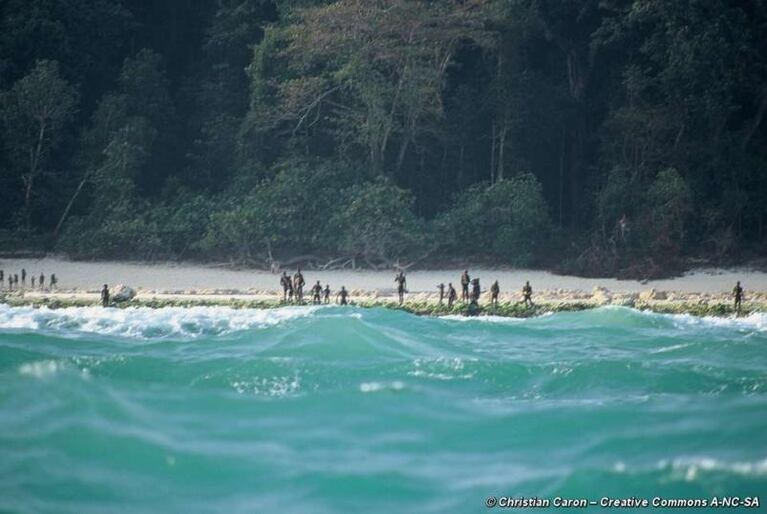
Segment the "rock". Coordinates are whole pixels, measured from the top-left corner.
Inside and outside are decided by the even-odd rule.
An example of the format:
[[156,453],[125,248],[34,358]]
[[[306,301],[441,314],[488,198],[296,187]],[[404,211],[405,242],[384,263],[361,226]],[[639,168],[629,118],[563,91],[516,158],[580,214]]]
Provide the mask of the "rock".
[[667,293],[663,291],[656,291],[654,288],[649,290],[643,291],[639,294],[639,299],[643,301],[656,300],[666,300],[668,297]]
[[115,302],[126,302],[132,300],[136,295],[136,291],[132,288],[128,286],[120,284],[115,287],[112,291],[111,299]]
[[634,307],[639,296],[638,294],[634,293],[630,293],[620,297],[613,302],[618,305],[626,307]]
[[592,294],[592,298],[598,305],[603,305],[611,303],[612,299],[612,295],[608,289],[603,287],[594,287]]

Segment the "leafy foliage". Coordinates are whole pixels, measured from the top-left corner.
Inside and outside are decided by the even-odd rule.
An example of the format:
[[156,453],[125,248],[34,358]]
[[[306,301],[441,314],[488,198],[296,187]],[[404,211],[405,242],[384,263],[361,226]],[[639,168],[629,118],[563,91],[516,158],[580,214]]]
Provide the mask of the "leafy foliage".
[[453,201],[454,207],[437,220],[438,231],[447,235],[444,243],[448,251],[477,256],[488,253],[503,261],[519,266],[532,264],[549,243],[554,230],[539,182],[532,174],[521,174],[492,185],[480,184],[455,197]]
[[570,272],[648,277],[680,270],[691,257],[722,261],[761,255],[767,243],[767,128],[763,122],[767,107],[767,10],[762,3],[713,0],[647,1],[504,0],[386,1],[340,0],[225,0],[195,3],[182,2],[9,0],[0,5],[0,230],[16,233],[20,246],[46,240],[73,257],[226,260],[259,263],[307,255],[317,260],[352,259],[375,266],[421,259],[479,258],[512,265],[552,265],[555,257]]

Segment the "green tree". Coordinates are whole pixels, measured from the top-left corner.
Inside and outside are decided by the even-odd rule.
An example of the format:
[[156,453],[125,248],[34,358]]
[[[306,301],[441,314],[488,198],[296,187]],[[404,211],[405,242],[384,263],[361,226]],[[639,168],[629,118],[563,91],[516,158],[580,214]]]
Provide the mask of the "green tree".
[[[168,85],[159,56],[147,50],[141,50],[135,58],[126,59],[121,75],[117,93],[109,93],[101,100],[91,119],[90,126],[82,132],[78,160],[79,175],[69,200],[61,215],[54,231],[58,236],[76,202],[87,185],[91,185],[90,222],[94,228],[105,222],[112,211],[115,215],[130,213],[131,205],[135,205],[141,186],[155,185],[168,173],[160,168],[167,153],[168,137],[163,135],[174,116],[173,104],[168,93]],[[69,231],[67,237],[87,237],[86,233]]]
[[429,248],[424,236],[425,228],[420,220],[413,213],[414,198],[410,193],[395,186],[383,179],[372,182],[367,182],[351,188],[343,193],[340,205],[337,205],[326,230],[337,234],[339,251],[356,258],[374,267],[381,265],[388,267],[406,256],[412,256]]
[[489,186],[482,184],[475,185],[466,192],[456,196],[451,209],[441,215],[436,221],[436,231],[445,237],[440,239],[445,251],[480,257],[493,257],[501,262],[521,266],[535,263],[549,244],[554,230],[540,184],[532,174],[519,174]]
[[32,210],[36,183],[43,172],[50,171],[50,156],[62,140],[65,130],[75,114],[77,103],[77,93],[74,87],[61,77],[58,64],[54,61],[38,61],[32,70],[25,76],[17,81],[10,90],[2,94],[2,113],[5,142],[14,166],[21,171],[20,176],[23,187],[23,216],[25,228],[30,230]]

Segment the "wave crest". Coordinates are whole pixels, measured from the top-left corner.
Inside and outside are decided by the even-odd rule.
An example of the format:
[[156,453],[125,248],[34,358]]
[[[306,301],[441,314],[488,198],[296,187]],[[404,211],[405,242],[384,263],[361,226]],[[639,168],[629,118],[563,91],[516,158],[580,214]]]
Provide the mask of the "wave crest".
[[0,329],[19,331],[55,331],[58,335],[90,333],[149,340],[154,339],[176,338],[191,339],[206,336],[220,336],[247,330],[270,327],[294,319],[308,316],[319,307],[288,307],[273,309],[235,309],[227,307],[170,307],[155,309],[146,307],[126,308],[73,307],[60,309],[25,307],[12,307],[0,304]]

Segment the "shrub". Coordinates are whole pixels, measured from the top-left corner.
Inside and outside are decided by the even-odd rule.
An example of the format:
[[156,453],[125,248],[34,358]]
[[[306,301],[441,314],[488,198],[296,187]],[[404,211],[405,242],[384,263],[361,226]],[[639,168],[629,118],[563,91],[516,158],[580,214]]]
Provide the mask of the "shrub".
[[480,184],[457,196],[453,201],[454,207],[439,217],[435,222],[436,231],[444,237],[441,241],[445,249],[471,255],[477,255],[489,253],[504,262],[519,266],[532,265],[550,242],[554,230],[540,184],[532,174],[521,174],[489,186]]
[[345,190],[341,195],[342,201],[329,221],[324,231],[329,240],[335,240],[340,251],[373,263],[387,263],[424,249],[428,244],[424,237],[425,229],[423,222],[417,218],[413,211],[414,198],[411,193],[398,187],[383,179],[372,182],[366,182]]

